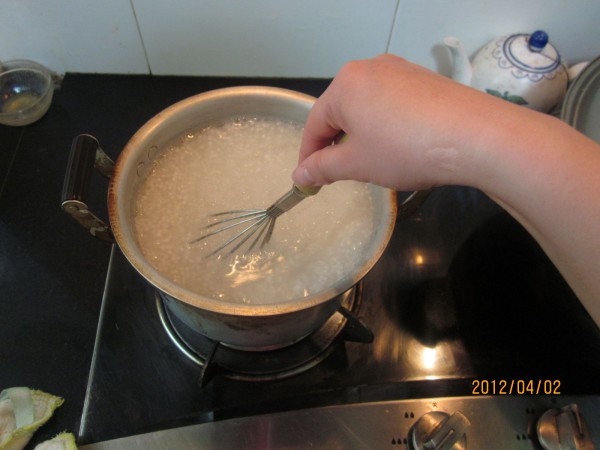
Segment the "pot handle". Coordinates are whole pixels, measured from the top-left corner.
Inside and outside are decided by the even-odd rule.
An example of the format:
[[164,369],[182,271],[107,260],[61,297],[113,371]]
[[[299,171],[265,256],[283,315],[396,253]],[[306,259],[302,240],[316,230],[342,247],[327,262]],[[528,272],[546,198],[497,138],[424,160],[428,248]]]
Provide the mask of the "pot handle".
[[434,188],[429,188],[429,189],[417,191],[412,192],[398,207],[398,214],[397,218],[400,219],[406,218],[412,215],[416,212],[429,196],[433,192]]
[[72,143],[63,186],[61,202],[61,208],[78,222],[94,236],[101,240],[108,242],[114,242],[114,236],[109,226],[90,211],[85,203],[89,189],[92,173],[94,167],[104,176],[108,178],[113,174],[114,163],[100,147],[98,140],[93,136],[86,134],[81,134],[74,138]]

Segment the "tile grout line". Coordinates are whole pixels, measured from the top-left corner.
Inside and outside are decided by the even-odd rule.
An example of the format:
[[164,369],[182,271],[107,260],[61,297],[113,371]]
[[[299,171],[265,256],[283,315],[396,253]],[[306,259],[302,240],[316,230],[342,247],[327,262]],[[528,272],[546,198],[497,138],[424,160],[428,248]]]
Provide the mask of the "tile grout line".
[[400,3],[401,0],[397,0],[394,12],[393,18],[388,36],[387,42],[386,44],[385,53],[389,53],[389,51],[391,44],[392,37],[394,33],[397,21]]
[[152,72],[148,55],[144,41],[139,22],[134,5],[134,0],[129,0],[130,5],[137,30],[141,43],[144,56],[148,70],[148,74],[152,76]]

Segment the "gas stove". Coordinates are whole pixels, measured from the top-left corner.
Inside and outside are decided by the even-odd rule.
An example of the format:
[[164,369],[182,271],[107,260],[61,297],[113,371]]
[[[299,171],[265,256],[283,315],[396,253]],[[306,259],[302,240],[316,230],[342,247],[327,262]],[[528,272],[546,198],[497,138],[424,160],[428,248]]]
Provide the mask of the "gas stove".
[[323,328],[291,348],[267,352],[240,352],[193,334],[169,314],[161,295],[139,276],[115,246],[112,251],[78,444],[113,441],[88,448],[135,448],[130,436],[135,436],[141,448],[154,448],[149,443],[174,442],[184,433],[183,442],[203,442],[204,448],[448,448],[548,448],[566,432],[580,444],[600,445],[600,332],[549,260],[522,227],[482,193],[472,188],[446,187],[436,189],[414,215],[398,218],[392,239],[378,264],[355,288],[343,295],[342,307]]

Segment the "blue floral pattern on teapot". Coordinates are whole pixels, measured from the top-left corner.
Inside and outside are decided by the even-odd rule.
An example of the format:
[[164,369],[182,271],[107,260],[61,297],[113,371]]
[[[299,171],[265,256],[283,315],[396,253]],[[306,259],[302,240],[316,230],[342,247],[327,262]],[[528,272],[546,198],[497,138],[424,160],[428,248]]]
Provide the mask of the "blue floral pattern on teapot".
[[556,48],[548,42],[548,35],[542,31],[537,31],[531,34],[520,33],[501,37],[485,45],[470,62],[461,40],[449,36],[443,41],[453,57],[453,78],[462,83],[520,105],[543,112],[549,112],[562,101],[566,92],[569,80],[567,71]]

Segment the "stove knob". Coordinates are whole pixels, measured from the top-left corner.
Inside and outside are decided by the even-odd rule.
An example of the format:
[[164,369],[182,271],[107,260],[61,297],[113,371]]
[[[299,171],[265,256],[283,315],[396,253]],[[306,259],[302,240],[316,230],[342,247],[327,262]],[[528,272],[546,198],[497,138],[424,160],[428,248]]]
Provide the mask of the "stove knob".
[[594,446],[585,423],[576,404],[572,404],[566,406],[561,409],[552,409],[545,412],[538,421],[537,426],[537,432],[538,438],[542,447],[547,450],[594,450]]
[[452,415],[439,411],[434,411],[425,414],[414,424],[409,433],[409,447],[413,450],[465,450],[467,445],[465,431],[470,425],[470,421],[459,410]]

